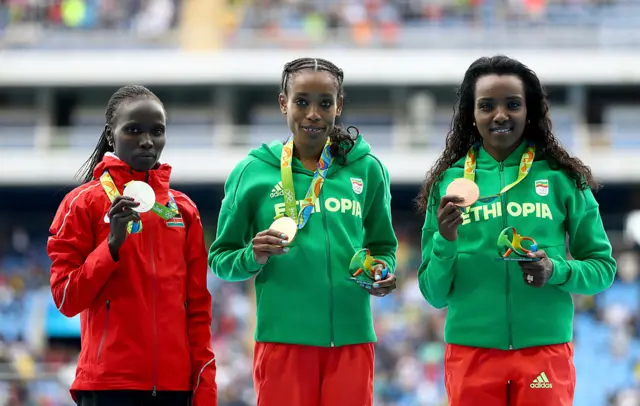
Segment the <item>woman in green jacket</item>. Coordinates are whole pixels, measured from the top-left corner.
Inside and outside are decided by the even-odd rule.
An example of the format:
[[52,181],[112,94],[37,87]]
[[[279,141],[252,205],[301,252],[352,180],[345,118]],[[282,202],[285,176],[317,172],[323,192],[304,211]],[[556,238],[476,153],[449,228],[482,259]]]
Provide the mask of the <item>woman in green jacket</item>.
[[[395,288],[394,268],[397,242],[391,222],[389,177],[386,169],[360,135],[353,136],[335,124],[343,106],[343,71],[324,59],[302,58],[286,64],[282,75],[280,105],[292,135],[285,143],[277,141],[254,150],[233,170],[226,183],[216,239],[210,250],[209,265],[217,276],[230,282],[255,278],[257,313],[254,360],[254,380],[259,406],[372,406],[373,396],[374,350],[375,335],[369,295],[384,296]],[[372,279],[363,279],[360,286],[350,279],[350,263],[356,252],[365,253],[369,250],[368,261],[378,260],[363,268],[372,270]],[[279,226],[272,225],[274,220],[292,224],[294,228],[286,232]]]
[[[418,199],[419,205],[427,213],[422,234],[422,263],[419,269],[420,289],[427,301],[436,308],[448,308],[445,330],[445,381],[450,406],[504,405],[517,406],[572,406],[575,383],[572,341],[574,311],[571,294],[593,295],[607,289],[613,282],[616,266],[592,190],[599,187],[589,168],[578,159],[570,156],[552,133],[548,104],[542,87],[534,72],[518,61],[504,56],[477,59],[468,69],[458,93],[457,105],[444,152],[428,174]],[[566,254],[566,235],[573,259],[568,261]]]

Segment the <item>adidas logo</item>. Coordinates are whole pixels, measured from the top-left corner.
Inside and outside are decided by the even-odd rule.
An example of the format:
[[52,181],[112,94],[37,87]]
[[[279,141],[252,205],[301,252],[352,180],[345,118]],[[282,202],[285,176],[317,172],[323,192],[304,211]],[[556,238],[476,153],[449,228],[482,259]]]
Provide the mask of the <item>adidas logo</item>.
[[280,197],[278,196],[283,196],[282,182],[280,180],[272,189],[270,195],[271,198]]
[[530,388],[538,388],[551,389],[552,385],[549,381],[545,373],[543,372],[530,384]]

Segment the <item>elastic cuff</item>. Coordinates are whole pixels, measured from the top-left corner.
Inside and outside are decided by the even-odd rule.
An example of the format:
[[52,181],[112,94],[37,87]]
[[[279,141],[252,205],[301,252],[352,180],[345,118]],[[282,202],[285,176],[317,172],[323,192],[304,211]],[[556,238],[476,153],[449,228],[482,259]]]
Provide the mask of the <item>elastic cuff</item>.
[[118,264],[113,258],[110,251],[108,243],[106,237],[87,258],[84,262],[88,262],[92,261],[95,265],[94,264],[95,269],[104,269],[110,272],[117,268]]
[[565,284],[568,280],[571,272],[571,268],[568,262],[563,260],[549,258],[553,265],[553,272],[551,277],[547,283],[554,285],[560,285]]
[[456,254],[458,245],[457,239],[453,241],[450,241],[444,238],[439,232],[435,232],[433,239],[433,253],[437,256],[441,258],[451,258]]
[[261,264],[256,261],[253,254],[253,245],[251,242],[245,249],[244,258],[245,268],[247,272],[252,274],[260,271],[266,264]]

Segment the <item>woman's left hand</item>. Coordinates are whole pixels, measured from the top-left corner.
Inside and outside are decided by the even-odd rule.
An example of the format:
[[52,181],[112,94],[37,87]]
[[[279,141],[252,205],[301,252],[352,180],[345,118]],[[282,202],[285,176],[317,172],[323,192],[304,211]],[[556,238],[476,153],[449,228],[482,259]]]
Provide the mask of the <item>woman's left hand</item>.
[[543,250],[541,250],[534,252],[530,252],[527,256],[531,258],[536,258],[539,260],[534,262],[519,262],[523,275],[524,282],[528,285],[534,287],[541,287],[548,283],[553,273],[553,264],[546,254]]
[[374,296],[381,297],[385,296],[395,290],[396,286],[396,276],[390,272],[383,278],[384,265],[380,264],[376,264],[372,269],[374,276],[376,280],[372,282],[371,288],[365,288],[369,293]]

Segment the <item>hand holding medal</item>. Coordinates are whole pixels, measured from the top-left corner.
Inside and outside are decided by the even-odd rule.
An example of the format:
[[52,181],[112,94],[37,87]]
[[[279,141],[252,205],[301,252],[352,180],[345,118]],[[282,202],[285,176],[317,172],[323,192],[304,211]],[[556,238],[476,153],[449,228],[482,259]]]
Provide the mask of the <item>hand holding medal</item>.
[[258,233],[252,241],[254,258],[259,264],[265,264],[271,255],[280,255],[288,252],[289,248],[284,246],[291,243],[299,230],[306,225],[314,208],[329,168],[333,160],[330,151],[330,139],[327,140],[308,190],[298,210],[293,179],[292,163],[294,143],[291,136],[284,145],[281,154],[281,175],[284,201],[285,205],[285,215],[276,219],[267,230]]
[[454,203],[459,207],[468,207],[474,204],[478,200],[480,193],[478,186],[473,181],[463,178],[459,178],[451,182],[447,188],[446,193],[447,196],[454,196],[458,198]]
[[116,261],[118,257],[118,250],[125,240],[128,234],[133,234],[142,231],[142,222],[139,214],[151,211],[165,220],[169,220],[179,214],[177,206],[171,194],[169,193],[170,203],[166,206],[157,203],[155,192],[149,184],[141,181],[132,181],[125,185],[122,196],[108,171],[104,171],[99,180],[107,196],[112,203],[108,215],[110,226],[110,233],[108,237],[108,242],[112,256]]
[[275,255],[282,255],[289,251],[288,245],[293,241],[298,229],[296,222],[289,217],[280,217],[274,221],[268,230],[261,231],[254,237],[252,241],[254,258],[256,262],[262,265],[266,263],[270,256]]
[[139,213],[143,213],[151,210],[155,202],[155,192],[147,183],[139,181],[132,181],[125,188],[122,196],[115,196],[108,214],[110,226],[110,232],[108,238],[108,243],[113,258],[117,260],[119,256],[118,253],[120,248],[133,228],[139,227],[140,217]]
[[135,210],[139,207],[139,203],[134,201],[131,197],[117,196],[112,202],[108,215],[110,230],[107,240],[113,259],[117,261],[119,258],[118,252],[120,248],[129,234],[128,229],[129,224],[133,222],[138,222],[140,219],[139,213]]
[[138,203],[138,206],[131,209],[137,212],[142,213],[150,211],[156,202],[156,197],[154,191],[149,184],[141,181],[133,181],[127,184],[123,192],[123,196],[131,198]]
[[534,143],[530,143],[522,155],[518,173],[516,180],[502,188],[498,193],[491,195],[481,197],[479,188],[475,182],[477,159],[480,147],[479,143],[468,150],[464,165],[463,178],[456,179],[448,185],[445,196],[441,200],[437,213],[439,232],[441,236],[450,241],[456,240],[458,236],[458,227],[463,222],[461,213],[461,209],[469,207],[478,202],[485,204],[496,201],[501,196],[521,182],[528,174],[534,162],[536,148]]
[[288,243],[291,243],[295,237],[298,229],[297,225],[294,220],[289,217],[280,217],[271,224],[270,229],[281,233],[288,241]]

